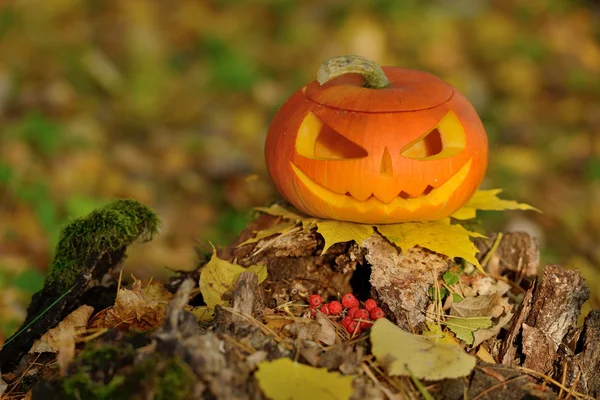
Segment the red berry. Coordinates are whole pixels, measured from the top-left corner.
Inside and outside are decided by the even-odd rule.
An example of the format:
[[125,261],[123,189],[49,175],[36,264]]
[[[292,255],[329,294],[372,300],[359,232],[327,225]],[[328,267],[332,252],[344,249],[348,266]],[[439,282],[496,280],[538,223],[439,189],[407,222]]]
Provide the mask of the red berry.
[[337,301],[334,300],[329,303],[328,308],[331,315],[337,315],[341,312],[343,308],[341,303]]
[[349,333],[354,334],[360,332],[359,323],[356,321],[351,321],[348,323],[348,327],[347,329]]
[[359,325],[360,329],[362,330],[369,329],[372,325],[372,323],[369,317],[369,320],[367,321],[361,321]]
[[377,304],[375,300],[373,299],[367,299],[364,304],[365,304],[365,309],[370,312],[375,308],[377,307]]
[[353,321],[351,317],[345,316],[340,323],[348,332],[349,329],[349,323]]
[[308,300],[311,306],[316,307],[317,307],[322,304],[322,298],[320,295],[316,294],[313,294],[309,296],[309,300]]
[[359,310],[359,306],[355,306],[351,308],[348,311],[347,315],[352,318],[354,318],[354,313]]
[[372,320],[376,320],[381,318],[385,318],[385,314],[383,310],[379,307],[376,307],[370,311],[370,316]]
[[320,309],[321,312],[326,315],[330,315],[330,311],[328,305],[329,304],[324,304]]
[[351,308],[360,304],[353,294],[349,293],[348,293],[342,296],[342,302],[343,306],[347,308]]
[[364,321],[369,320],[371,319],[369,313],[366,309],[360,309],[354,313],[353,318],[355,319],[366,320]]

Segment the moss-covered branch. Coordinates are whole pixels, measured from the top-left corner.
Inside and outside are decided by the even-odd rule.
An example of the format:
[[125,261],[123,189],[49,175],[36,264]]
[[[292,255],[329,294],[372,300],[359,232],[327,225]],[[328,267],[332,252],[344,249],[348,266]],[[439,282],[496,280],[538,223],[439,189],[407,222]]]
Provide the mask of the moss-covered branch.
[[137,240],[150,240],[158,231],[160,224],[159,218],[151,209],[134,200],[122,198],[92,212],[88,216],[76,219],[67,225],[61,233],[55,256],[43,288],[33,296],[24,324],[15,335],[7,340],[0,352],[0,369],[4,372],[10,371],[30,348],[34,341],[47,331],[55,326],[77,306],[84,303],[84,291],[91,290],[90,283],[93,279],[99,279],[109,271],[120,263],[124,256],[127,246]]
[[134,200],[125,199],[115,201],[92,212],[88,216],[76,219],[63,229],[56,250],[56,255],[50,267],[50,272],[46,280],[46,284],[55,284],[61,289],[65,290],[73,285],[77,277],[88,264],[95,258],[99,259],[104,254],[117,251],[137,240],[148,241],[158,230],[160,221],[154,212],[144,205]]

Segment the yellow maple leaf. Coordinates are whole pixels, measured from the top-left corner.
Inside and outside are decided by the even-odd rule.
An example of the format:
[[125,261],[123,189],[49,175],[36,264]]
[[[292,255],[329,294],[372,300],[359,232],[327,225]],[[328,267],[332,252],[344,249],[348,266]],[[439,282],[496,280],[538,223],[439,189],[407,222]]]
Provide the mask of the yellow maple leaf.
[[475,255],[479,251],[469,237],[481,237],[482,235],[469,231],[460,225],[447,223],[447,221],[443,220],[441,221],[404,223],[389,225],[378,225],[377,230],[390,241],[394,243],[404,251],[417,246],[445,255],[451,258],[460,257],[473,264],[482,272],[484,272]]
[[517,201],[501,199],[496,196],[503,190],[501,189],[493,189],[491,190],[478,190],[466,204],[460,209],[454,213],[451,217],[458,220],[466,220],[476,218],[476,210],[494,210],[498,211],[505,210],[531,210],[541,212],[540,210],[530,205],[523,203],[515,202]]
[[421,379],[438,380],[449,378],[455,378],[469,375],[475,366],[476,359],[463,351],[460,347],[453,344],[435,342],[422,336],[409,333],[404,331],[386,319],[378,319],[371,329],[370,339],[372,344],[372,352],[377,358],[377,363],[383,366],[390,375],[411,376]]
[[214,250],[211,259],[202,269],[199,283],[201,292],[204,300],[207,306],[212,309],[217,305],[228,305],[228,300],[222,298],[224,294],[233,290],[234,286],[242,272],[253,272],[257,274],[259,283],[261,283],[267,278],[267,268],[264,266],[254,265],[247,268],[234,264],[218,258]]
[[271,361],[264,361],[258,364],[258,369],[255,375],[260,387],[266,396],[273,400],[291,400],[320,399],[343,400],[349,399],[353,392],[352,385],[353,375],[343,375],[337,372],[328,372],[326,368],[316,368],[295,362],[288,358],[282,358]]
[[360,246],[364,240],[373,234],[373,227],[369,225],[353,223],[343,221],[327,220],[317,222],[317,232],[323,236],[325,243],[323,250],[321,254],[325,254],[327,251],[333,244],[347,242],[354,240]]

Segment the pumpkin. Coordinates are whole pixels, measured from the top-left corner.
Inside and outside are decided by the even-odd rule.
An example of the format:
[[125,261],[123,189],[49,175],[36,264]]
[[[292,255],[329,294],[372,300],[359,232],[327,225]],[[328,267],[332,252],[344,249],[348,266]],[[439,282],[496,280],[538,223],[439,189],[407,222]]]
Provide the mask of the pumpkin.
[[327,61],[319,68],[318,78],[293,94],[274,116],[267,135],[265,149],[267,169],[276,187],[287,201],[303,212],[316,217],[363,223],[379,224],[443,219],[458,210],[474,193],[482,181],[487,167],[488,145],[485,130],[474,108],[457,89],[434,75],[422,71],[393,67],[381,67],[369,60],[356,56],[342,56]]

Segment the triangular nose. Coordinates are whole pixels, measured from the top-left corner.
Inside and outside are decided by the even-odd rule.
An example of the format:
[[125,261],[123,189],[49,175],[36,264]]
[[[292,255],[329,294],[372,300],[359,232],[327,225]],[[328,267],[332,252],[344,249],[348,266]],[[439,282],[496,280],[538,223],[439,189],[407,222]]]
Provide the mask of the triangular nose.
[[392,160],[388,149],[387,146],[386,146],[382,157],[380,171],[381,174],[388,177],[392,177],[393,175],[393,171]]

